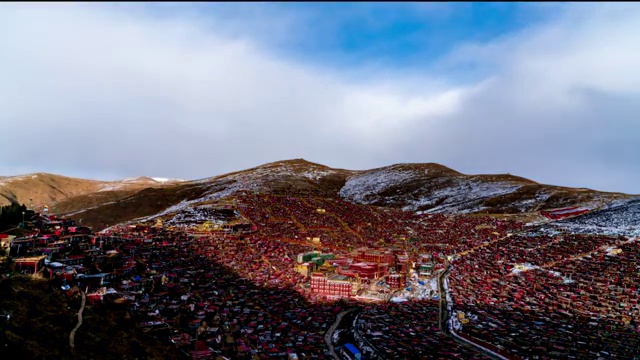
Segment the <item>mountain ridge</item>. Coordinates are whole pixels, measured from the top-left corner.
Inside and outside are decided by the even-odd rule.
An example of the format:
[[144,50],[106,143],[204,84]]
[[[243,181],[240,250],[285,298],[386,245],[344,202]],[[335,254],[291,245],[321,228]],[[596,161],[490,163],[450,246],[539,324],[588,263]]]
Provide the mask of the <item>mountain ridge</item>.
[[196,180],[159,182],[147,176],[117,181],[88,180],[41,173],[33,179],[24,179],[34,174],[20,176],[24,180],[39,185],[26,188],[21,181],[7,181],[8,177],[0,177],[0,195],[6,199],[13,198],[23,203],[38,193],[39,199],[57,207],[60,213],[82,218],[98,227],[147,216],[196,203],[229,197],[241,192],[269,193],[279,195],[340,198],[357,204],[401,208],[407,211],[419,211],[431,213],[492,214],[520,214],[570,206],[582,206],[592,209],[598,209],[614,201],[631,198],[631,195],[542,184],[529,179],[509,174],[487,174],[467,175],[437,163],[402,163],[366,170],[338,169],[299,158],[267,163],[247,169]]
[[113,181],[108,181],[79,178],[56,174],[38,172],[29,174],[12,176],[0,176],[0,205],[7,205],[13,202],[29,205],[38,208],[49,205],[75,197],[99,192],[122,191],[134,191],[149,187],[164,186],[173,184],[177,181],[170,180],[166,182],[161,182],[149,177],[139,177]]

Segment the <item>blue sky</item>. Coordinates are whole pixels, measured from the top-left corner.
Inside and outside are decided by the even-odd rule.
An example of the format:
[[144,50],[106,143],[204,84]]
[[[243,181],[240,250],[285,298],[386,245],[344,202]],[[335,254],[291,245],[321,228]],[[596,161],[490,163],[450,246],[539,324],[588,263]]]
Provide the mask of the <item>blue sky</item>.
[[[438,162],[465,173],[512,173],[545,183],[640,194],[640,163],[635,150],[640,142],[640,125],[636,116],[640,99],[640,41],[640,6],[632,3],[234,3],[132,3],[0,4],[0,79],[0,127],[13,135],[6,144],[20,151],[0,154],[0,175],[46,171],[72,176],[109,179],[139,176],[201,178],[284,159],[302,158],[340,168],[363,169],[405,162]],[[42,144],[53,162],[27,143]],[[78,152],[78,139],[90,139]]]
[[553,14],[538,12],[535,4],[521,3],[343,3],[287,3],[270,5],[278,11],[302,12],[309,15],[310,21],[305,25],[311,27],[312,37],[290,44],[286,44],[284,51],[288,51],[307,60],[311,60],[317,55],[326,59],[336,57],[356,65],[367,60],[382,61],[389,66],[422,66],[448,53],[460,42],[484,42],[541,21]]
[[[303,3],[210,3],[172,4],[135,4],[126,6],[160,17],[169,18],[180,13],[197,14],[201,22],[218,31],[223,27],[228,35],[239,37],[246,36],[257,38],[269,51],[295,60],[320,66],[342,68],[374,64],[388,68],[428,69],[430,65],[464,43],[483,43],[549,21],[563,11],[564,3],[547,4],[531,3],[418,3],[414,2],[406,3],[383,2],[375,3],[302,2]],[[462,68],[461,73],[468,73],[469,69]]]

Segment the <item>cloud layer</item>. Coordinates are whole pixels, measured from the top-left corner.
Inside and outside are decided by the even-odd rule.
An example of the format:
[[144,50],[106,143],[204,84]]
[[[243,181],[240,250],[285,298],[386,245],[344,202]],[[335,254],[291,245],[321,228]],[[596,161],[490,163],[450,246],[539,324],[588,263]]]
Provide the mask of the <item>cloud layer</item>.
[[[437,64],[413,73],[364,66],[359,69],[336,69],[301,63],[272,51],[249,32],[234,36],[212,17],[207,23],[189,16],[157,16],[103,6],[0,5],[0,110],[0,125],[6,135],[0,155],[0,172],[5,175],[36,171],[49,171],[76,176],[113,178],[143,175],[183,178],[200,178],[282,159],[300,157],[338,167],[362,169],[397,162],[440,162],[466,173],[509,172],[549,183],[640,193],[640,161],[636,156],[640,137],[640,124],[636,115],[640,106],[640,69],[640,44],[634,36],[640,29],[640,6],[632,5],[576,5],[565,10],[554,21],[484,44],[462,44]],[[484,70],[482,79],[461,84],[444,72],[470,66]],[[274,33],[281,37],[287,32],[276,26]]]

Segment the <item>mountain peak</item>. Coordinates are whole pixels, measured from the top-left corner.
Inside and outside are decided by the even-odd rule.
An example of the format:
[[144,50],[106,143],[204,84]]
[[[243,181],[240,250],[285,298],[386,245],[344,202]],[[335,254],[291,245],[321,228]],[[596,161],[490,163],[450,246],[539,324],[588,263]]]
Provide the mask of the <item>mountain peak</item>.
[[403,163],[393,164],[384,168],[390,169],[407,171],[416,170],[429,170],[427,171],[446,173],[452,175],[456,174],[461,175],[462,174],[448,167],[438,163],[428,162],[430,163]]
[[[44,173],[36,173],[18,176],[0,177],[0,205],[17,201],[23,203],[32,199],[35,206],[65,201],[68,211],[97,206],[101,203],[112,203],[147,188],[164,188],[159,194],[163,196],[175,192],[175,200],[182,201],[181,192],[186,191],[199,195],[203,191],[207,191],[207,196],[221,197],[230,196],[240,191],[253,191],[301,196],[339,197],[355,203],[381,206],[400,207],[406,210],[457,213],[464,212],[524,213],[549,208],[557,208],[577,205],[595,208],[612,200],[627,198],[625,194],[609,194],[583,189],[573,189],[546,185],[509,174],[483,175],[470,175],[461,173],[439,163],[400,163],[369,170],[352,170],[336,169],[301,158],[294,158],[263,164],[256,167],[195,181],[184,181],[158,177],[143,176],[115,181],[85,180]],[[144,193],[151,196],[157,192]],[[175,204],[167,201],[167,206]]]
[[274,167],[279,166],[300,167],[316,167],[328,168],[328,166],[322,164],[316,163],[306,160],[302,158],[298,158],[294,159],[290,159],[267,163],[258,167]]
[[138,176],[140,177],[128,178],[124,179],[119,181],[119,182],[128,183],[132,183],[149,182],[153,182],[155,181],[151,178],[146,176]]

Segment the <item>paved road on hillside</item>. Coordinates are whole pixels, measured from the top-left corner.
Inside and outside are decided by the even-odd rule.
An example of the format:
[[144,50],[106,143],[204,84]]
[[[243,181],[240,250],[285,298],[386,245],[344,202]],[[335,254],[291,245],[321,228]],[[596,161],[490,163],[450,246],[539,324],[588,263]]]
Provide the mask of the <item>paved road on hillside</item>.
[[337,360],[340,360],[334,349],[332,339],[334,333],[336,329],[339,325],[345,315],[356,310],[357,309],[353,308],[341,312],[337,316],[335,321],[326,333],[325,336],[325,340],[330,350],[332,357]]
[[85,291],[79,290],[81,291],[82,299],[81,306],[77,316],[78,316],[78,322],[74,329],[71,331],[69,339],[70,339],[70,346],[72,351],[76,350],[75,349],[75,334],[76,332],[82,324],[83,320],[82,314],[85,307],[86,301],[86,296],[84,292]]
[[448,265],[447,269],[443,272],[442,272],[438,278],[439,298],[439,307],[440,311],[439,316],[439,325],[440,329],[444,334],[453,338],[456,342],[470,347],[488,357],[495,360],[507,360],[506,358],[498,354],[491,352],[477,344],[460,337],[453,331],[448,321],[449,317],[447,295],[447,290],[444,284],[446,278],[450,272],[452,266]]

